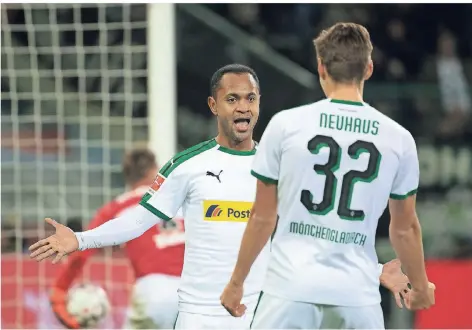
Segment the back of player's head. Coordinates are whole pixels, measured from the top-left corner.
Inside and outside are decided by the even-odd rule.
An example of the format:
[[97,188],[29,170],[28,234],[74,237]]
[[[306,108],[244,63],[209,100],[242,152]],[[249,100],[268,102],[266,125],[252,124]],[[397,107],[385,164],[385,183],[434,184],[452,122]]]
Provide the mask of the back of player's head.
[[157,168],[157,164],[155,158],[155,156],[153,152],[146,148],[134,148],[126,153],[123,160],[123,172],[124,178],[127,184],[130,185],[136,184],[149,176],[149,172]]
[[366,73],[373,47],[371,42],[369,33],[366,28],[361,25],[353,23],[337,23],[328,29],[322,31],[314,41],[317,56],[323,66],[325,67],[328,74],[335,82],[342,83],[350,83],[354,82],[358,83],[363,81]]
[[220,82],[224,75],[229,73],[238,74],[250,74],[253,78],[257,84],[258,89],[259,87],[259,79],[255,71],[251,68],[245,65],[239,64],[229,64],[218,69],[212,76],[210,83],[210,92],[212,97],[216,98],[216,92],[219,87]]

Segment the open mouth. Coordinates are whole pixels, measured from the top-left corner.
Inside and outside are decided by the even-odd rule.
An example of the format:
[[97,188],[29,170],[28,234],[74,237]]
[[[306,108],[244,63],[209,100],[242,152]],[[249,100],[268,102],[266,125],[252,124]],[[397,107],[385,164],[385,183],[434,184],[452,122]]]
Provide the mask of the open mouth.
[[236,127],[237,131],[242,132],[248,131],[250,123],[250,118],[239,118],[233,121]]

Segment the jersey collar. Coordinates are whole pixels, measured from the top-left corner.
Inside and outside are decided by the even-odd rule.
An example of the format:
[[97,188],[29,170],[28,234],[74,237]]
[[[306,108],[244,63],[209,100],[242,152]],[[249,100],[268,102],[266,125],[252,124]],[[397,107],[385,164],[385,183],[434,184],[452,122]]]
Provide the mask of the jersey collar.
[[253,141],[254,143],[254,147],[252,150],[248,150],[244,151],[236,150],[221,146],[222,145],[219,145],[218,150],[232,155],[241,156],[250,156],[255,155],[257,147],[257,142]]
[[364,106],[364,104],[363,102],[347,101],[348,100],[331,99],[329,98],[328,100],[332,103],[344,104],[347,105],[360,106]]

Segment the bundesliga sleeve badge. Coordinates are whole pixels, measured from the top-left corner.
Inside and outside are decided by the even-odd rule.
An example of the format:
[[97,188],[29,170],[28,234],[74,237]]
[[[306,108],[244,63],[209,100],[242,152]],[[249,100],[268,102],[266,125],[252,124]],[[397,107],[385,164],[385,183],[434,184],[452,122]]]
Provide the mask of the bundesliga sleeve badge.
[[154,181],[150,187],[150,192],[151,194],[159,190],[163,183],[164,183],[165,179],[164,177],[159,174],[158,174],[154,180]]

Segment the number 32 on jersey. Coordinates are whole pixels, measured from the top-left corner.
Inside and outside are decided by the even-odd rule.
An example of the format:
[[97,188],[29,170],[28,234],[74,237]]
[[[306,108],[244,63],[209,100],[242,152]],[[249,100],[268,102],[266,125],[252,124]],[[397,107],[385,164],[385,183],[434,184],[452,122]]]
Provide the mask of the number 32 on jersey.
[[351,201],[355,183],[359,181],[366,182],[371,182],[377,178],[379,168],[381,159],[381,154],[373,143],[359,140],[350,145],[347,151],[347,155],[343,155],[343,151],[339,145],[332,137],[321,135],[317,135],[308,142],[307,147],[312,154],[318,154],[322,148],[330,148],[328,161],[324,164],[314,164],[314,170],[317,174],[324,175],[326,179],[323,191],[323,197],[321,202],[317,204],[313,202],[313,194],[308,190],[302,190],[300,201],[310,213],[318,215],[326,215],[334,209],[335,200],[338,183],[335,173],[339,168],[341,158],[347,156],[353,159],[358,159],[362,153],[369,153],[369,158],[368,165],[366,171],[358,171],[352,170],[346,173],[343,177],[340,196],[338,204],[337,213],[341,219],[352,221],[363,221],[365,217],[364,210],[354,210],[350,208]]

